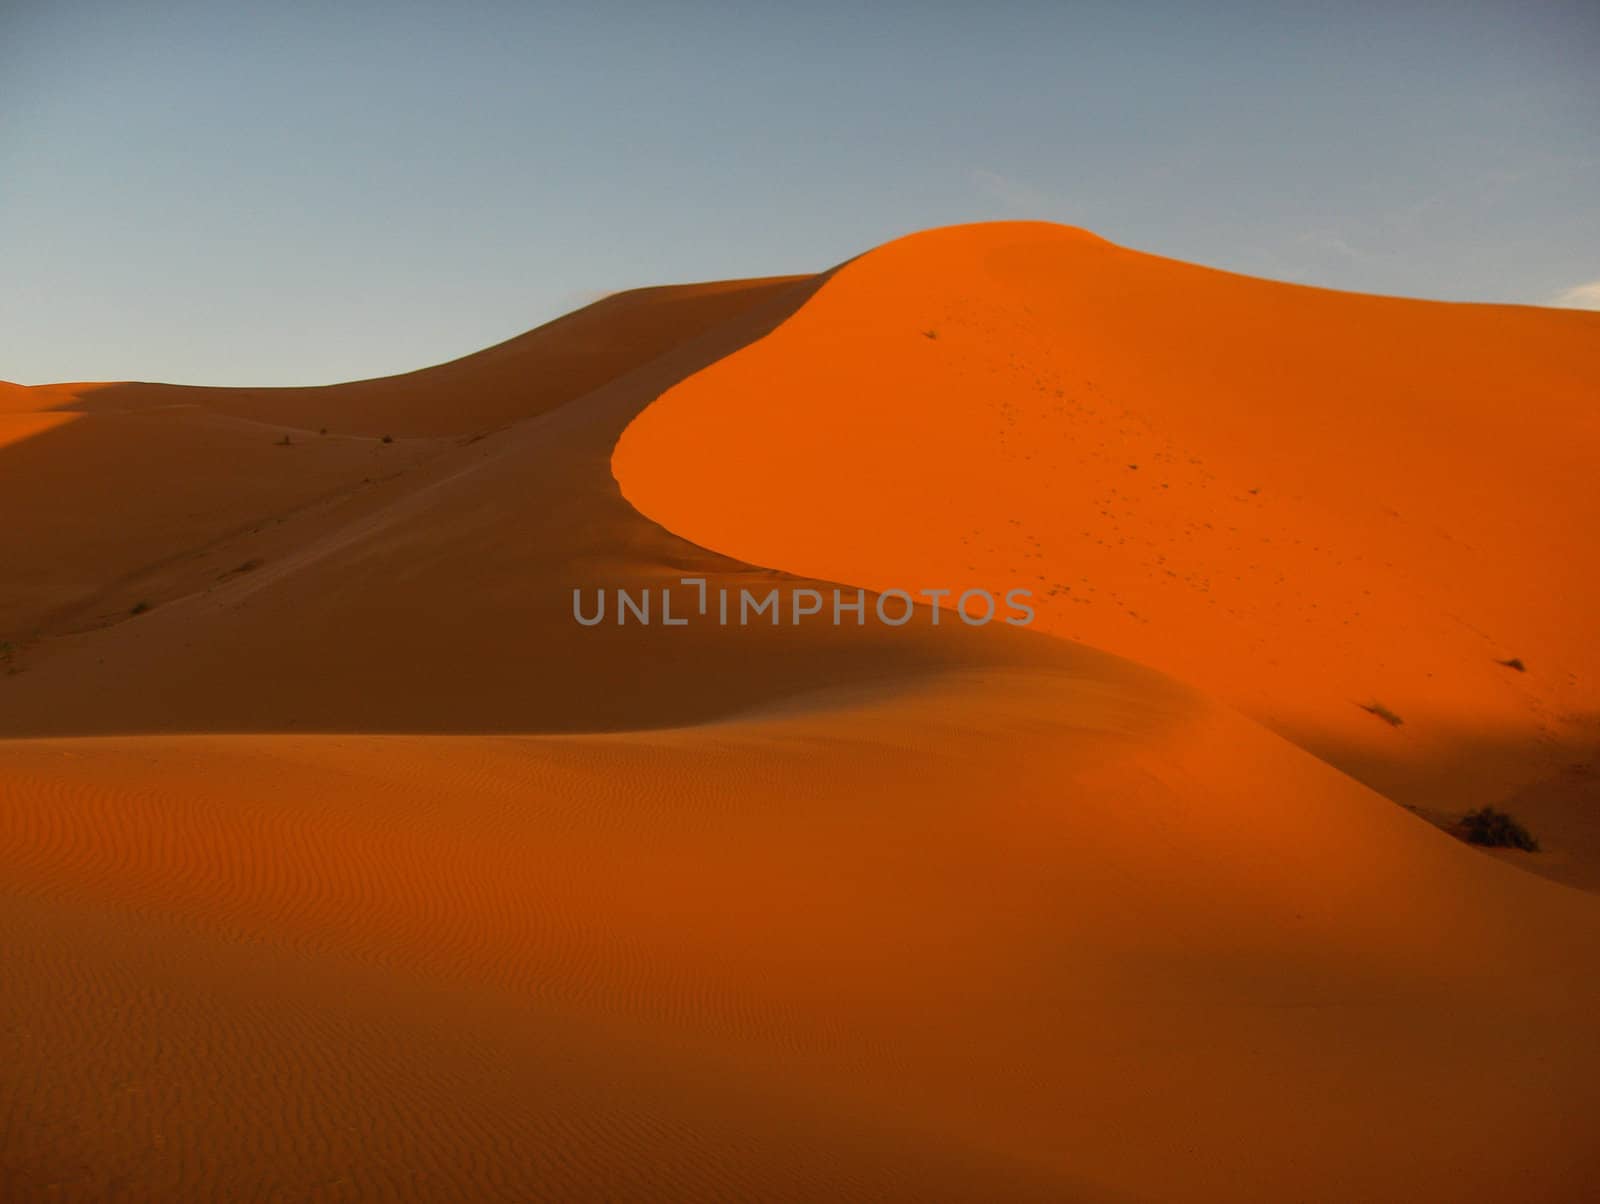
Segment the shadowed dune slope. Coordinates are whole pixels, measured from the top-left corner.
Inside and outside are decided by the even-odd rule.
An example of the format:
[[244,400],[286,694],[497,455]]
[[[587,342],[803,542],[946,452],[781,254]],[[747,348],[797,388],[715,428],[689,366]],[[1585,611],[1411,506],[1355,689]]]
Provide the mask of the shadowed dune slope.
[[[226,574],[418,484],[418,466],[444,455],[444,465],[459,465],[457,446],[558,407],[628,373],[796,283],[790,279],[642,289],[618,294],[463,360],[394,377],[315,388],[231,389],[136,383],[0,387],[0,575],[0,638],[12,641],[106,624],[142,601],[161,602],[208,587]],[[287,541],[276,529],[303,517]]]
[[[644,293],[585,341],[617,343],[618,376],[579,399],[476,440],[447,440],[385,476],[202,542],[180,522],[142,526],[148,516],[113,510],[80,529],[95,541],[150,531],[165,558],[92,596],[118,592],[123,603],[90,627],[35,639],[16,634],[15,673],[0,676],[0,733],[31,734],[181,731],[566,731],[678,725],[802,691],[926,672],[946,664],[1037,658],[1037,644],[1019,632],[944,635],[923,630],[806,628],[751,631],[608,624],[584,631],[573,620],[572,590],[658,589],[695,574],[720,587],[766,592],[788,575],[732,561],[669,535],[623,502],[608,468],[611,450],[626,422],[668,386],[772,328],[815,289],[810,279]],[[45,538],[50,518],[28,517],[17,534],[46,565],[67,565],[95,582],[93,558]],[[132,456],[117,461],[127,480],[166,506],[191,486],[173,467],[158,478]],[[681,343],[640,365],[634,340],[642,309],[678,326]],[[47,445],[48,433],[13,449],[47,457],[56,483],[69,481],[78,448]],[[278,456],[276,482],[303,488],[317,461],[264,443],[260,454]],[[150,428],[137,450],[174,457],[181,436]],[[506,368],[505,383],[541,370],[537,359]],[[245,483],[232,500],[261,511]],[[208,479],[219,495],[231,492],[220,476]],[[371,444],[363,454],[384,455],[388,445]],[[93,413],[68,429],[92,428]]]
[[732,556],[873,588],[1030,586],[1037,594],[1038,628],[1154,665],[1227,700],[1402,802],[1447,814],[1511,798],[1552,837],[1550,862],[1600,883],[1600,724],[1600,567],[1591,550],[1600,522],[1600,316],[1573,311],[1422,302],[1324,291],[1237,276],[1126,250],[1079,230],[1039,223],[998,223],[915,234],[849,262],[779,331],[678,386],[629,427],[613,461],[626,497],[668,528]]
[[203,736],[12,741],[4,750],[8,796],[0,815],[0,935],[8,955],[0,986],[0,1170],[18,1198],[221,1198],[416,1199],[1573,1200],[1599,1183],[1588,1121],[1600,1101],[1594,1022],[1600,918],[1594,899],[1483,858],[1261,728],[1129,666],[1084,653],[1061,668],[953,673],[914,686],[840,694],[827,705],[669,732],[557,737]]
[[[1105,247],[1072,232],[1006,227],[937,233],[877,251],[828,277],[643,291],[552,325],[515,363],[446,366],[495,398],[407,392],[424,373],[394,379],[395,406],[483,415],[521,389],[528,408],[479,440],[442,412],[383,443],[300,457],[309,414],[226,393],[192,409],[118,402],[115,385],[61,410],[49,390],[0,393],[7,415],[78,414],[0,447],[0,487],[28,505],[6,597],[53,619],[9,649],[0,687],[0,1200],[530,1200],[1571,1201],[1600,1187],[1588,1120],[1600,1106],[1600,900],[1479,855],[1211,694],[1124,658],[1043,630],[963,626],[576,626],[570,589],[659,587],[693,574],[715,587],[1015,585],[983,549],[1009,546],[1011,510],[983,499],[956,525],[930,501],[962,461],[938,457],[940,434],[875,443],[866,412],[898,405],[870,365],[804,338],[883,256],[922,282],[858,313],[892,368],[902,350],[875,325],[906,304],[914,355],[948,341],[919,334],[916,304],[969,252],[983,262],[1017,242]],[[305,424],[231,488],[209,431],[279,419]],[[677,433],[702,388],[720,405],[731,373],[783,348],[725,424]],[[539,396],[520,377],[575,362],[560,329],[614,367]],[[824,567],[808,523],[743,483],[747,457],[839,543],[840,562]],[[76,464],[149,498],[99,515],[67,490]],[[771,518],[771,540],[741,521],[701,534],[706,485],[727,478],[727,505]],[[863,370],[796,405],[787,373],[819,374],[830,359]],[[870,494],[834,465],[876,445],[886,483]],[[961,426],[962,400],[942,385],[918,429]],[[350,429],[385,411],[382,381],[351,393]],[[924,525],[894,542],[881,514],[906,498]],[[1027,471],[973,470],[1023,507]],[[1011,293],[971,276],[961,304],[1009,306]],[[997,324],[988,335],[1001,363],[1031,328]],[[624,501],[612,463],[631,497],[713,551],[663,529]],[[815,449],[806,477],[763,439]],[[55,528],[33,513],[53,497],[79,507]],[[116,534],[138,545],[125,561],[98,563]],[[1070,441],[1056,446],[1066,492],[1077,474]],[[968,451],[980,466],[995,453],[973,428]],[[972,546],[963,577],[943,549]]]

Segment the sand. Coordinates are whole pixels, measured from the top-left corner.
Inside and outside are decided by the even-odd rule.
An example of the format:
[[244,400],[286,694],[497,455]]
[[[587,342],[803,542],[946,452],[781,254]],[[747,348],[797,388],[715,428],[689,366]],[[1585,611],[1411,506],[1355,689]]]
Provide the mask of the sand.
[[1600,640],[1594,639],[1600,572],[1591,544],[1600,524],[1600,319],[1584,312],[1369,297],[1256,280],[1141,254],[1067,227],[1016,223],[940,230],[909,237],[845,265],[783,329],[679,385],[634,421],[617,448],[616,469],[627,498],[671,530],[738,557],[875,588],[1031,586],[1039,596],[1036,630],[1087,643],[1162,670],[1244,711],[1397,801],[1443,818],[1514,797],[1547,835],[1546,872],[1600,887]]
[[[1592,456],[1596,321],[1585,315],[1404,302],[1291,289],[1137,255],[1066,228],[1005,224],[915,235],[821,276],[623,293],[480,355],[404,377],[301,391],[106,385],[0,390],[0,639],[10,643],[0,691],[0,1199],[1574,1200],[1600,1186],[1587,1118],[1600,1102],[1600,896],[1548,879],[1592,874],[1581,773],[1544,784],[1584,736],[1595,582],[1572,548],[1593,502],[1570,469]],[[575,626],[571,587],[659,587],[691,574],[728,588],[1068,585],[1093,601],[1041,596],[1034,627]],[[1454,780],[1550,813],[1546,854],[1485,856],[1402,806],[1444,808]],[[1385,593],[1350,630],[1315,613],[1343,580]],[[1321,407],[1387,370],[1403,382],[1342,423]],[[1516,383],[1521,457],[1479,430]],[[1528,580],[1490,571],[1520,522]],[[1359,709],[1364,689],[1406,718],[1396,729]],[[1392,449],[1356,438],[1389,413]]]

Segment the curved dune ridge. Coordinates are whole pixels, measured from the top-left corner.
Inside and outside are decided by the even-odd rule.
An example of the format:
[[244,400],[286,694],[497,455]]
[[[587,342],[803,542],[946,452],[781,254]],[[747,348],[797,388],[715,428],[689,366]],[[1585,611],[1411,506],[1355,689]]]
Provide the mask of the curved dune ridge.
[[[1340,770],[1438,788],[1470,734],[1498,782],[1571,819],[1586,783],[1544,789],[1552,751],[1581,737],[1587,695],[1544,674],[1593,654],[1567,626],[1581,607],[1433,548],[1420,509],[1397,535],[1337,490],[1306,441],[1359,483],[1385,479],[1344,432],[1298,430],[1268,399],[1297,380],[1310,401],[1338,357],[1311,359],[1303,318],[1337,342],[1411,344],[1407,313],[1481,378],[1495,337],[1545,349],[1525,377],[1552,435],[1537,472],[1488,454],[1470,420],[1442,433],[1396,496],[1420,507],[1422,478],[1464,505],[1459,468],[1503,468],[1551,555],[1590,503],[1562,473],[1583,456],[1586,326],[1529,314],[1319,294],[1152,260],[1063,228],[1006,224],[916,235],[821,276],[623,293],[477,356],[408,376],[311,390],[198,390],[146,384],[0,389],[0,565],[0,1199],[1573,1200],[1600,1186],[1587,1119],[1600,1102],[1600,899],[1477,853]],[[688,575],[721,589],[1041,585],[1037,626],[576,625],[571,588],[658,588]],[[1527,660],[1513,695],[1452,667],[1432,694],[1384,694],[1407,718],[1385,747],[1328,702],[1377,646],[1401,688],[1471,642],[1430,628],[1449,585],[1457,624]],[[1333,562],[1370,536],[1372,560],[1412,553],[1449,580],[1405,594],[1363,637],[1330,642],[1306,540]],[[1281,589],[1250,568],[1237,519],[1232,475],[1249,472]],[[1189,548],[1175,585],[1216,603],[1167,598],[1149,563]],[[1427,425],[1404,407],[1449,402],[1420,388],[1386,401],[1398,430]],[[1228,314],[1254,328],[1255,366],[1223,338]],[[1168,498],[1136,493],[1121,475],[1160,467]],[[1581,878],[1585,847],[1574,837],[1547,855]],[[1410,584],[1363,561],[1350,580]],[[1067,378],[1095,357],[1096,395]]]
[[874,588],[1032,588],[1041,631],[1083,641],[1163,670],[1239,707],[1393,798],[1441,816],[1508,801],[1550,836],[1552,873],[1600,886],[1600,639],[1600,567],[1590,547],[1600,523],[1600,316],[1573,311],[1434,303],[1332,292],[1237,276],[1126,250],[1079,230],[1034,222],[929,230],[849,262],[782,329],[675,387],[629,426],[613,463],[626,497],[665,527],[732,556]]

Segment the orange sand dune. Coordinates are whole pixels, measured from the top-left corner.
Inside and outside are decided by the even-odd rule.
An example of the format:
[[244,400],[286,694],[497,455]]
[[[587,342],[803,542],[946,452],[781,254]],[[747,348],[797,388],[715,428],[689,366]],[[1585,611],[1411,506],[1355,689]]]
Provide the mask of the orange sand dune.
[[[371,495],[462,444],[554,408],[632,370],[744,308],[753,296],[782,287],[782,281],[646,289],[611,297],[467,359],[392,378],[315,388],[225,389],[132,383],[0,388],[0,566],[0,638],[18,640],[98,625],[125,616],[130,608],[200,591],[243,564],[263,560],[287,545],[277,529],[310,511],[312,526],[328,527],[343,514],[365,510]],[[68,415],[88,418],[38,436]]]
[[21,1185],[90,1200],[132,1184],[141,1198],[240,1197],[267,1183],[286,1198],[1262,1199],[1568,1200],[1597,1179],[1588,1120],[1600,1099],[1600,1046],[1592,1041],[1600,915],[1593,899],[1483,858],[1261,729],[1128,668],[1089,655],[1070,668],[954,677],[772,716],[640,737],[163,737],[17,742],[7,751],[11,795],[3,816],[6,1064],[7,1167]]
[[[1077,331],[1076,353],[1156,374],[1166,350],[1135,357],[1109,297],[1193,288],[1193,311],[1269,285],[1154,261],[1054,228],[1004,226],[933,233],[876,251],[827,276],[630,293],[431,373],[318,390],[190,390],[151,385],[0,391],[6,414],[80,414],[0,447],[0,567],[0,949],[0,1200],[229,1199],[1576,1200],[1600,1189],[1587,1119],[1600,1103],[1600,899],[1480,855],[1312,754],[1347,749],[1315,721],[1350,649],[1328,644],[1319,675],[1190,672],[1155,638],[1133,650],[1157,669],[1071,641],[1062,594],[1042,600],[1036,628],[575,625],[569,591],[706,578],[711,587],[1019,585],[1009,548],[1051,581],[1066,572],[1046,536],[1081,519],[1011,533],[1047,492],[1062,515],[1105,463],[1027,415],[1003,365],[1039,354],[1074,289],[1101,290],[1100,327]],[[1541,621],[1547,644],[1523,643],[1528,699],[1553,706],[1534,657],[1560,648],[1568,602],[1458,580],[1460,614]],[[1293,538],[1342,549],[1354,522],[1326,479],[1306,465],[1299,510],[1284,509],[1283,575],[1310,571]],[[1517,726],[1454,680],[1439,689],[1491,733],[1483,763],[1543,799]],[[1557,463],[1586,437],[1578,416],[1526,504],[1545,523],[1583,510]],[[1150,500],[1085,521],[1124,550],[1092,563],[1141,584],[1132,515],[1162,516]],[[1195,331],[1187,384],[1223,414],[1216,374],[1249,372]],[[1304,667],[1320,664],[1283,605],[1257,600],[1259,629]],[[1013,461],[970,411],[990,397],[1028,438]],[[1185,478],[1184,523],[1219,524],[1205,463]],[[1264,586],[1216,547],[1219,608]],[[918,309],[940,298],[987,323],[987,345]],[[1242,628],[1176,607],[1191,639],[1224,647]],[[895,372],[932,353],[920,410],[905,410]],[[1586,380],[1550,326],[1545,386]],[[1239,472],[1261,446],[1215,436]],[[1242,702],[1311,752],[1211,696]],[[1046,493],[1028,456],[1064,468]],[[1344,329],[1375,339],[1375,320],[1351,310]]]
[[[1242,277],[1124,250],[1085,232],[1037,222],[932,230],[849,262],[778,332],[675,388],[630,426],[614,464],[627,498],[669,529],[737,558],[876,588],[1029,586],[1038,594],[1038,627],[1149,663],[1224,698],[1402,802],[1449,814],[1514,797],[1548,835],[1557,871],[1600,886],[1600,673],[1600,567],[1591,550],[1600,522],[1600,316],[1573,311],[1421,302],[1323,291]],[[1575,777],[1584,783],[1585,806],[1566,806]],[[1403,722],[1394,727],[1367,708],[1383,707]]]
[[[16,675],[0,678],[0,734],[55,734],[172,731],[566,731],[666,726],[693,722],[822,685],[913,676],[972,659],[973,638],[924,630],[805,628],[730,633],[705,624],[681,629],[610,625],[580,632],[572,619],[572,588],[656,589],[693,573],[718,586],[764,591],[787,577],[707,552],[662,531],[623,502],[608,469],[612,446],[627,422],[662,389],[772,327],[816,287],[810,280],[717,287],[710,310],[698,287],[637,296],[635,308],[734,315],[633,372],[622,354],[619,379],[571,404],[475,441],[449,441],[384,479],[252,522],[198,547],[182,523],[141,525],[144,515],[106,515],[82,528],[99,540],[146,538],[163,546],[163,557],[113,585],[118,607],[100,604],[100,623],[38,641],[0,631],[17,645]],[[25,509],[19,533],[42,561],[94,578],[88,556],[45,538],[53,517]],[[121,461],[120,484],[168,500],[187,485],[164,486],[138,456]],[[46,435],[16,449],[40,454],[63,493],[79,448],[49,446]],[[1038,643],[1014,632],[980,641],[985,659],[1032,661]],[[261,444],[286,482],[306,483],[316,462],[292,458],[296,449]],[[154,451],[171,454],[175,436],[150,431]],[[616,340],[632,354],[630,325],[619,322]],[[262,506],[239,488],[234,503]],[[508,379],[537,365],[506,367]]]

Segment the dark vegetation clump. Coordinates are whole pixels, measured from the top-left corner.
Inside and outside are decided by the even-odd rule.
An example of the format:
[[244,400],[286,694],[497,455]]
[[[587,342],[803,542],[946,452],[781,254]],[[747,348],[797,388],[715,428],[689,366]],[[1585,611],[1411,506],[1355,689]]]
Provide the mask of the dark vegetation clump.
[[131,608],[129,612],[131,616],[137,616],[146,613],[152,608],[152,604],[144,599],[134,604]]
[[1518,672],[1526,672],[1526,667],[1520,658],[1513,657],[1509,659],[1496,661],[1503,666],[1514,670]]
[[1370,704],[1363,705],[1361,709],[1375,716],[1391,726],[1397,727],[1404,723],[1400,716],[1382,704],[1375,702]]
[[922,332],[924,337],[931,340],[937,340],[939,336],[937,330],[933,329],[927,329]]
[[1539,843],[1515,817],[1491,807],[1486,807],[1467,812],[1458,823],[1458,830],[1463,839],[1472,844],[1488,847],[1513,848],[1529,852],[1539,852]]
[[238,575],[251,572],[261,567],[265,562],[259,558],[252,558],[243,562],[234,568],[219,575],[218,580],[226,580]]
[[389,444],[393,442],[393,436],[390,434],[383,434],[381,441],[385,444]]

